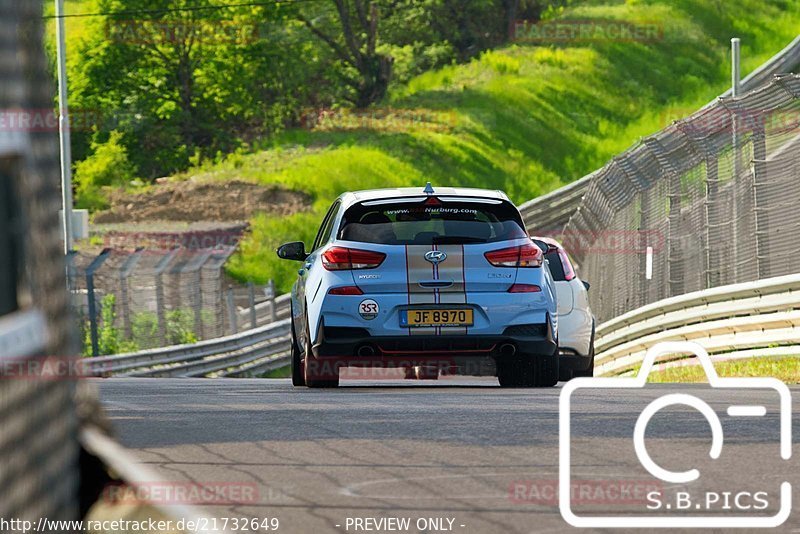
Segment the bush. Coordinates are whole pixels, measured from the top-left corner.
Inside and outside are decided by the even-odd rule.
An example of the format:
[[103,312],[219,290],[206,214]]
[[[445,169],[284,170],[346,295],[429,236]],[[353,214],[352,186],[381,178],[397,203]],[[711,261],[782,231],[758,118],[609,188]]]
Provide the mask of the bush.
[[105,142],[92,142],[91,148],[92,152],[90,156],[75,164],[75,176],[74,181],[76,185],[77,203],[78,207],[95,210],[107,208],[109,203],[102,192],[102,187],[124,185],[130,183],[136,176],[136,169],[129,159],[127,150],[122,143],[122,133],[113,130]]
[[[138,348],[135,342],[122,339],[119,329],[115,327],[116,318],[115,303],[116,299],[114,294],[109,294],[102,298],[100,304],[100,316],[97,323],[98,343],[98,356],[103,355],[110,355],[119,353],[136,351]],[[84,355],[92,356],[91,328],[87,327],[84,331]]]
[[176,309],[166,313],[167,331],[167,336],[166,345],[176,345],[196,342],[197,338],[194,332],[194,318],[191,311]]
[[131,322],[131,326],[133,342],[138,346],[139,350],[155,348],[161,345],[159,334],[158,319],[156,314],[151,312],[141,312],[133,315]]

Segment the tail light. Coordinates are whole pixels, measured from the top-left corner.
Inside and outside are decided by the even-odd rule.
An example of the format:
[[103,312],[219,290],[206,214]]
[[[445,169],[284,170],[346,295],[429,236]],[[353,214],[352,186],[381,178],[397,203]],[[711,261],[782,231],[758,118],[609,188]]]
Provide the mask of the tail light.
[[363,295],[363,291],[359,287],[355,286],[343,286],[341,287],[337,287],[331,288],[328,292],[329,295],[344,295],[348,296]]
[[508,290],[509,293],[534,293],[541,292],[541,287],[537,285],[533,284],[513,284]]
[[539,267],[542,265],[543,259],[542,251],[532,243],[527,243],[522,245],[486,252],[485,256],[488,262],[496,267],[518,267],[522,268]]
[[371,269],[380,266],[386,256],[385,254],[378,252],[353,249],[342,247],[332,247],[322,254],[322,263],[324,268],[329,271],[359,269]]
[[574,270],[564,249],[559,249],[558,254],[562,264],[564,272],[564,277],[566,281],[570,281],[576,277]]

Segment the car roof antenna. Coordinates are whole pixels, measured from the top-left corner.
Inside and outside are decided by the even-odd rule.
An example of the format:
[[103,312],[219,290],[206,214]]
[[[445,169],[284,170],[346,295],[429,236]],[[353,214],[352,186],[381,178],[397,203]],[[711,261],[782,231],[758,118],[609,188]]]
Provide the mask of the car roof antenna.
[[427,182],[423,192],[428,195],[430,195],[434,194],[434,190],[432,185],[431,182]]

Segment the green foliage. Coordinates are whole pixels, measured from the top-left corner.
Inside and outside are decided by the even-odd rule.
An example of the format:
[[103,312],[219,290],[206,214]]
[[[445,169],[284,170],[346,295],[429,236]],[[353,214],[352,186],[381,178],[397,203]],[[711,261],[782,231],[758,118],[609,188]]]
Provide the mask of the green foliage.
[[[191,157],[198,153],[203,157],[235,149],[244,138],[274,134],[297,115],[314,83],[309,81],[313,73],[305,63],[321,56],[308,49],[308,40],[302,38],[296,22],[292,23],[291,10],[279,5],[244,6],[221,10],[157,11],[162,8],[214,6],[210,0],[96,0],[96,11],[121,14],[93,18],[82,39],[75,44],[74,55],[82,59],[70,64],[71,106],[75,109],[91,110],[98,119],[91,125],[94,132],[120,131],[133,163],[145,178],[153,178],[188,167]],[[78,155],[93,151],[91,147],[82,151],[80,147],[92,133],[77,132]],[[148,17],[133,17],[130,12],[147,9]]]
[[190,310],[178,309],[166,312],[167,332],[167,345],[176,345],[196,342],[197,338],[194,332],[194,315]]
[[[226,266],[230,274],[240,280],[248,280],[258,284],[265,284],[271,277],[281,282],[276,286],[278,292],[288,292],[300,266],[299,263],[286,261],[275,262],[275,251],[280,244],[291,239],[305,242],[307,247],[311,245],[316,234],[320,218],[317,211],[310,213],[305,213],[285,218],[268,217],[261,214],[251,221],[251,233],[241,244],[240,252],[231,258]],[[270,265],[270,269],[264,269],[265,264]]]
[[131,321],[131,326],[132,340],[137,346],[139,350],[154,348],[158,347],[162,345],[159,335],[158,319],[156,314],[152,312],[141,312],[133,314]]
[[[366,0],[342,0],[340,9],[332,1],[239,5],[218,9],[214,0],[75,0],[67,2],[66,13],[107,13],[103,16],[67,18],[68,68],[71,110],[86,114],[86,127],[73,129],[74,156],[78,162],[92,155],[96,148],[92,141],[119,130],[131,161],[142,177],[151,179],[180,171],[255,140],[272,137],[289,125],[297,124],[308,110],[353,104],[361,108],[382,99],[390,85],[402,83],[421,72],[456,61],[466,61],[488,47],[505,43],[512,18],[535,18],[546,7],[564,0],[398,0],[391,8]],[[84,192],[83,202],[91,208],[103,207],[103,199],[91,189]],[[54,22],[48,21],[47,49],[54,58]],[[52,4],[46,4],[47,13],[52,15]]]
[[[785,357],[759,357],[741,360],[722,361],[714,364],[717,374],[722,377],[773,377],[789,384],[795,384],[800,383],[800,356],[787,356]],[[648,381],[658,383],[704,383],[708,381],[704,369],[699,366],[680,366],[652,372],[648,376]],[[638,367],[632,374],[638,373]]]
[[74,178],[77,196],[76,203],[80,208],[99,209],[107,207],[107,201],[102,192],[102,187],[125,185],[131,182],[136,176],[136,170],[129,160],[127,150],[122,141],[122,133],[113,130],[105,142],[92,142],[92,155],[76,163]]
[[[99,355],[108,355],[149,349],[164,346],[198,342],[197,337],[194,332],[194,314],[192,310],[177,309],[166,312],[166,341],[162,344],[157,315],[152,312],[139,312],[131,315],[131,338],[127,340],[124,332],[116,325],[118,321],[115,309],[116,301],[115,295],[109,294],[102,298],[100,304],[100,316],[98,320],[98,341]],[[91,356],[91,334],[89,320],[84,320],[81,324],[84,340],[84,355]],[[204,320],[211,323],[208,313],[204,311]]]
[[[115,326],[116,318],[116,312],[115,310],[116,298],[114,294],[104,295],[100,302],[100,315],[97,326],[98,342],[98,355],[108,355],[137,350],[135,343],[124,340],[120,330]],[[88,356],[92,356],[91,329],[87,326],[84,330],[84,354]]]

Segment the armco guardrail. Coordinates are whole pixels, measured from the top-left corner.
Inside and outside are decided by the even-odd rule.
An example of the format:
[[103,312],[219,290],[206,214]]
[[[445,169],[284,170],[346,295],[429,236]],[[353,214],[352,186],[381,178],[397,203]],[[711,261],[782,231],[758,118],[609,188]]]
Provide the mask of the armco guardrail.
[[82,361],[88,374],[95,376],[148,377],[255,376],[262,374],[289,364],[290,320],[284,320],[238,334],[201,342],[103,357],[87,358]]
[[[530,230],[538,233],[563,229],[580,204],[581,200],[591,184],[598,170],[548,194],[533,199],[520,206],[524,221]],[[781,51],[742,80],[740,84],[742,92],[751,91],[768,83],[775,75],[789,72],[800,64],[800,35]],[[731,89],[721,94],[720,98],[731,96]],[[716,99],[707,104],[703,109],[712,105],[718,100]]]
[[[800,274],[790,275],[699,291],[667,299],[633,310],[598,326],[595,345],[597,353],[595,363],[596,375],[616,375],[632,370],[640,363],[647,349],[657,342],[665,341],[686,340],[698,342],[714,357],[718,359],[759,356],[775,356],[795,354],[800,343]],[[680,355],[669,355],[661,362],[678,359]]]

